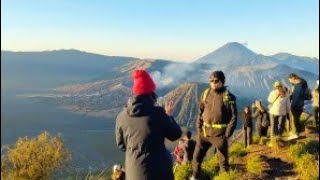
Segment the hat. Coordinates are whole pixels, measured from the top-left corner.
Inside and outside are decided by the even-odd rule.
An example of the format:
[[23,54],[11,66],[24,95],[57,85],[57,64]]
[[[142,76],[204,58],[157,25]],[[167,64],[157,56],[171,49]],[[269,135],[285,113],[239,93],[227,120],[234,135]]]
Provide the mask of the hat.
[[283,84],[279,81],[275,81],[274,85],[272,86],[277,87],[281,87],[282,85]]
[[144,70],[135,70],[132,75],[133,81],[133,85],[132,90],[134,95],[136,95],[151,94],[155,92],[156,86],[150,75]]
[[211,80],[215,78],[216,78],[222,82],[224,85],[225,81],[225,76],[223,72],[221,71],[215,71],[210,75],[209,80]]

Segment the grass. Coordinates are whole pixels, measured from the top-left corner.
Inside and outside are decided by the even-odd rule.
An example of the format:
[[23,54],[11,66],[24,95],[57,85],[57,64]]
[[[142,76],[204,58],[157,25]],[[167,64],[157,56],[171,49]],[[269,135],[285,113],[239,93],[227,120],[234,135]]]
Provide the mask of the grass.
[[217,155],[214,155],[213,157],[208,160],[204,162],[203,161],[202,167],[202,171],[204,175],[205,173],[205,175],[210,177],[211,178],[215,176],[218,172],[219,168],[219,160]]
[[255,144],[259,144],[260,140],[259,135],[256,133],[255,133],[252,138],[252,143]]
[[189,179],[189,178],[192,174],[192,167],[190,163],[189,163],[185,165],[178,165],[175,170],[174,173],[174,179],[177,180],[184,180]]
[[310,140],[305,143],[306,144],[300,143],[299,143],[292,145],[287,149],[287,153],[289,158],[293,163],[295,167],[295,171],[299,174],[301,180],[314,180],[319,179],[319,140]]
[[247,171],[253,174],[257,175],[261,175],[263,171],[263,163],[260,155],[256,155],[254,156],[249,159],[248,160],[246,165]]
[[308,154],[303,154],[295,163],[295,169],[299,174],[301,180],[318,180],[319,178],[319,165],[318,161],[313,155],[306,153]]
[[246,155],[247,155],[247,149],[245,148],[243,143],[235,143],[229,147],[229,160],[230,164],[233,164],[237,159]]
[[213,180],[234,180],[239,179],[239,175],[240,175],[239,171],[235,170],[230,170],[229,172],[225,172],[221,173],[217,176],[214,177]]

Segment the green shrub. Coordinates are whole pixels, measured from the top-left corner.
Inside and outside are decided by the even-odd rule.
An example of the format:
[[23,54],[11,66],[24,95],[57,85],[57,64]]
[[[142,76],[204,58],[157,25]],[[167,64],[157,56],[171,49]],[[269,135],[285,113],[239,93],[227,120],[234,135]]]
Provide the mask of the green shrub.
[[295,169],[298,173],[300,177],[301,180],[318,180],[319,178],[319,166],[318,162],[313,155],[309,154],[302,154],[300,158],[295,161]]
[[229,147],[229,156],[232,157],[232,156],[237,158],[245,156],[247,154],[247,150],[245,149],[244,144],[240,143],[234,143],[233,145]]
[[185,165],[180,165],[176,166],[174,173],[174,179],[177,180],[184,180],[189,179],[190,176],[191,178],[192,172],[192,168],[190,163],[189,163]]
[[14,147],[13,148],[7,147],[1,153],[1,173],[2,179],[48,179],[58,170],[65,167],[68,163],[71,158],[70,153],[65,149],[63,141],[60,137],[55,136],[51,136],[48,132],[45,131],[35,138],[19,138]]
[[213,180],[235,180],[239,179],[239,177],[240,173],[236,170],[230,170],[229,172],[225,172],[221,173],[217,176],[214,177]]
[[301,157],[304,154],[308,153],[314,155],[320,154],[319,153],[319,140],[310,140],[304,144],[298,143],[290,146],[287,150],[288,158],[289,156],[290,160],[294,161]]
[[305,152],[311,154],[315,155],[319,154],[319,140],[309,140],[304,146],[304,148]]
[[262,160],[260,155],[256,155],[254,156],[249,159],[248,160],[246,165],[247,171],[253,174],[259,175],[262,174],[263,170],[264,169]]
[[215,154],[212,158],[202,163],[202,170],[203,174],[211,178],[215,176],[218,172],[219,168],[219,162],[217,154],[216,156]]

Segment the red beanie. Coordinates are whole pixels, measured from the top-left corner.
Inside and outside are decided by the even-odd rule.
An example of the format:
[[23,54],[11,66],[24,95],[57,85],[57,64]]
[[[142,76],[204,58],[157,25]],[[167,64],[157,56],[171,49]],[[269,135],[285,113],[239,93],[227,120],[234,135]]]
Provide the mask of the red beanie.
[[156,87],[156,86],[149,74],[144,70],[135,70],[132,75],[133,81],[133,86],[132,90],[134,95],[152,94],[155,91]]

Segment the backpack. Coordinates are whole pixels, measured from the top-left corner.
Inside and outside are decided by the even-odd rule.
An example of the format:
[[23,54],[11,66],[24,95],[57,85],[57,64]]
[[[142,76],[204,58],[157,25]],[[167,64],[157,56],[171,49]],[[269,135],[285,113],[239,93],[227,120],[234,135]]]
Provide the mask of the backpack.
[[301,80],[302,86],[304,91],[303,94],[304,92],[303,97],[304,95],[304,100],[311,100],[312,98],[312,92],[310,88],[309,89],[308,84],[306,80],[302,79]]
[[261,125],[262,127],[266,127],[270,126],[270,122],[269,115],[267,112],[264,112],[262,115],[262,120]]
[[307,88],[304,89],[304,100],[312,100],[312,94],[311,89],[307,87]]
[[[227,90],[226,89],[223,93],[223,101],[224,105],[228,107],[228,105],[233,104],[236,102],[233,100],[232,99],[231,93]],[[207,88],[203,93],[202,98],[201,96],[201,100],[204,104],[207,97],[210,90],[210,88]]]

